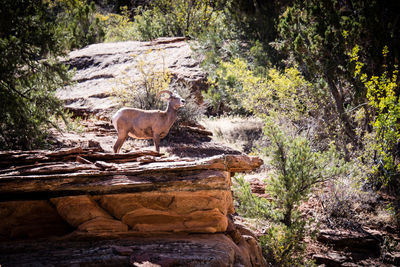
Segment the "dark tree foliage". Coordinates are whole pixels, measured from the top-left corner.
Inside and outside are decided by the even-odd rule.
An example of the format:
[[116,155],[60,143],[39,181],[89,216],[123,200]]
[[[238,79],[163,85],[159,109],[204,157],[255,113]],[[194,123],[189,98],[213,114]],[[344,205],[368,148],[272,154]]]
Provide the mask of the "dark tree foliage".
[[267,43],[268,42],[274,41],[277,35],[277,24],[279,16],[285,7],[292,2],[291,0],[281,1],[271,1],[249,0],[233,0],[229,1],[227,7],[234,20],[243,30],[243,38],[252,39],[256,39]]
[[55,98],[54,94],[56,89],[62,86],[67,79],[67,69],[55,61],[55,57],[61,54],[62,46],[56,34],[55,16],[50,13],[47,3],[41,0],[3,0],[0,6],[0,119],[0,150],[9,149],[32,149],[45,143],[47,125],[51,124],[50,117],[55,114],[60,114],[62,110],[60,101]]
[[99,17],[96,16],[97,8],[94,1],[78,0],[57,0],[52,5],[52,12],[57,15],[58,32],[64,37],[64,45],[67,50],[78,48],[79,49],[93,43],[99,43],[103,41],[105,36],[103,25]]
[[[397,62],[400,48],[399,41],[399,1],[390,0],[380,1],[326,1],[308,0],[306,1],[294,1],[281,16],[279,23],[279,40],[281,44],[281,52],[298,64],[305,76],[314,83],[321,79],[325,82],[334,102],[337,114],[344,133],[353,144],[359,145],[355,131],[356,126],[349,116],[347,110],[367,102],[365,88],[354,77],[353,73],[354,69],[349,62],[348,50],[358,44],[363,52],[362,61],[367,63],[367,70],[371,73],[379,73],[382,61],[381,51],[385,45],[389,45],[389,50],[393,51],[391,62]],[[367,114],[365,125],[369,125],[369,114]]]
[[134,11],[138,6],[146,7],[150,4],[151,0],[95,0],[95,3],[105,9],[109,9],[111,11],[115,13],[120,13],[122,7],[126,6],[128,10],[130,10],[133,15],[135,13],[131,11]]
[[269,0],[265,1],[261,0],[222,0],[222,2],[228,11],[229,20],[236,25],[239,30],[240,28],[239,37],[242,40],[252,43],[259,42],[268,58],[264,58],[264,62],[268,62],[273,64],[277,64],[280,58],[275,48],[269,45],[272,42],[278,37],[278,26],[279,16],[292,1],[292,0],[273,1]]

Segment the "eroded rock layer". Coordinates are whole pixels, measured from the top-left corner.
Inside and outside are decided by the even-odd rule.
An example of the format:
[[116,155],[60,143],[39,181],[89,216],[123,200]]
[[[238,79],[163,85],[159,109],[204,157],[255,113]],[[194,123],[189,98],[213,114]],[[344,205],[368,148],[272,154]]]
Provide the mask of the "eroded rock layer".
[[216,266],[220,267],[229,266],[266,266],[262,258],[256,258],[259,248],[250,246],[247,242],[237,245],[230,238],[223,234],[197,234],[193,235],[175,235],[141,238],[143,237],[108,240],[85,241],[57,240],[26,241],[25,243],[0,243],[1,259],[4,266],[154,266]]
[[[262,160],[244,155],[222,155],[202,159],[166,157],[151,151],[140,151],[117,155],[79,148],[72,148],[55,152],[45,151],[23,152],[0,152],[0,217],[0,245],[2,249],[0,256],[0,263],[5,264],[22,266],[35,258],[33,265],[72,264],[128,265],[137,262],[149,262],[163,266],[181,265],[230,266],[237,264],[248,266],[264,264],[261,253],[254,237],[241,235],[229,220],[229,214],[234,213],[231,189],[231,173],[249,171],[261,166]],[[57,255],[68,255],[74,251],[80,251],[77,257],[71,256],[60,260]],[[51,246],[45,250],[51,256],[37,255],[45,244]],[[20,242],[28,242],[28,249],[22,252],[19,250]],[[80,240],[91,240],[90,248],[85,249],[88,244]],[[97,252],[108,253],[107,256],[95,256]],[[191,250],[197,251],[190,255]]]

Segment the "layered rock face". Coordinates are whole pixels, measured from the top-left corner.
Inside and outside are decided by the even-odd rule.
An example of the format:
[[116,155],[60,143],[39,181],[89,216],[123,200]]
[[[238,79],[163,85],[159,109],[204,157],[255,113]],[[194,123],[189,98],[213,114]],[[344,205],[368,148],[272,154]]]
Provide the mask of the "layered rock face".
[[260,159],[243,155],[222,155],[202,159],[166,157],[151,151],[140,151],[116,155],[80,148],[54,151],[0,152],[0,199],[0,228],[1,248],[0,263],[14,265],[35,264],[33,265],[72,264],[95,265],[96,261],[103,265],[125,265],[148,262],[162,266],[233,266],[237,265],[258,266],[265,264],[259,247],[254,237],[242,235],[229,220],[229,215],[234,212],[231,190],[231,173],[253,170],[262,164]]

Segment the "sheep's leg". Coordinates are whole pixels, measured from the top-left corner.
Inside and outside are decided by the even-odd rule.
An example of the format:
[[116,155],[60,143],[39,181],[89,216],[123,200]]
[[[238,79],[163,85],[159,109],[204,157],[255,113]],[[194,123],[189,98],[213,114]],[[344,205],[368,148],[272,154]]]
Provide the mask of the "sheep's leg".
[[153,143],[154,141],[155,148],[157,152],[160,152],[159,143],[160,145],[160,135],[158,134],[154,134],[153,139]]
[[113,147],[114,153],[118,153],[120,149],[125,141],[127,139],[128,135],[126,132],[122,132],[122,131],[118,133],[118,138]]

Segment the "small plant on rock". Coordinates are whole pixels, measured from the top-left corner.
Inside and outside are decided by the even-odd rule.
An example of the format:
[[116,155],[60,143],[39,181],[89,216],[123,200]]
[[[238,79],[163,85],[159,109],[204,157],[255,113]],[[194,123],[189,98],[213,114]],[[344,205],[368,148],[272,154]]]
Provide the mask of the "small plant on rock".
[[[165,109],[165,103],[160,99],[159,92],[163,90],[167,90],[176,91],[181,97],[185,99],[185,105],[179,111],[177,121],[173,127],[179,127],[180,122],[189,122],[193,123],[197,122],[204,113],[204,107],[198,104],[191,92],[191,86],[187,83],[183,81],[174,81],[171,73],[165,65],[164,56],[161,52],[155,52],[149,49],[143,58],[139,59],[135,67],[139,72],[138,79],[127,78],[125,77],[118,80],[119,88],[113,88],[112,93],[114,96],[116,101],[122,106],[126,106],[138,108],[146,110],[159,109]],[[149,59],[151,53],[156,53],[160,61],[153,61]]]

